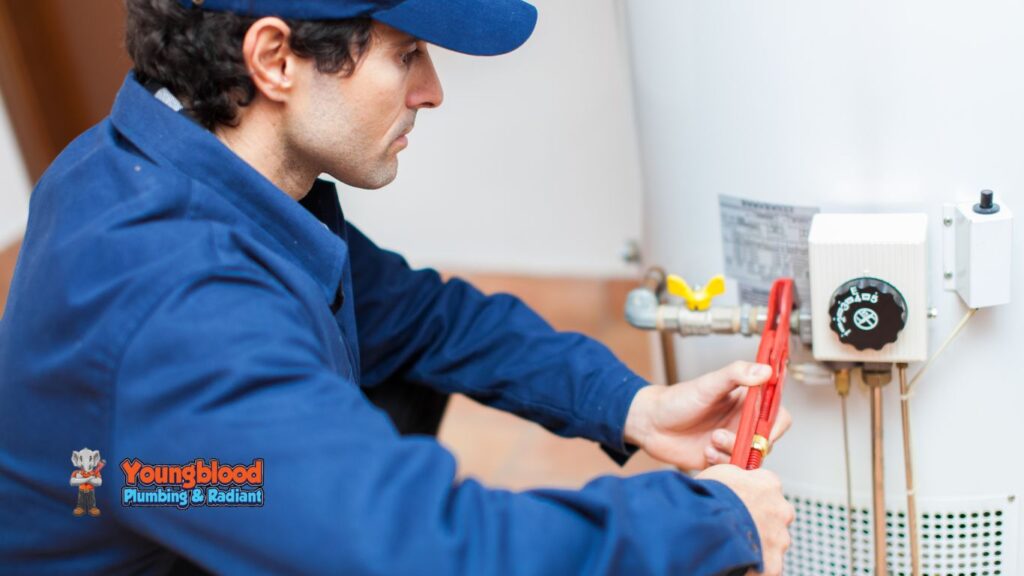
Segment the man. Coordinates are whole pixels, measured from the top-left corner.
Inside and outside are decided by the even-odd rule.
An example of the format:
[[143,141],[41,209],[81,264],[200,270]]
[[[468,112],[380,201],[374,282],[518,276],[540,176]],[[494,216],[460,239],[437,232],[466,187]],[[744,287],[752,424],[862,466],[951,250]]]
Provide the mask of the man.
[[[161,572],[184,566],[224,573],[457,574],[705,574],[779,572],[793,513],[772,473],[712,465],[694,479],[674,471],[596,480],[579,491],[541,490],[513,493],[455,478],[454,458],[432,439],[447,394],[458,392],[533,420],[561,435],[592,438],[621,463],[636,447],[689,471],[726,461],[744,387],[763,383],[771,369],[743,362],[677,387],[647,386],[599,344],[579,335],[557,333],[516,299],[506,296],[485,297],[461,280],[443,281],[431,270],[412,271],[398,255],[380,249],[342,216],[334,187],[316,177],[324,172],[358,188],[379,188],[392,180],[418,110],[440,106],[443,92],[427,52],[428,42],[471,54],[498,54],[514,49],[531,34],[537,13],[519,0],[127,0],[127,45],[135,64],[107,119],[74,141],[46,172],[32,196],[28,228],[0,333],[0,522],[0,564],[23,573]],[[251,463],[262,492],[257,506],[134,506],[134,488],[146,485],[175,485],[170,472],[197,460],[239,465]],[[125,489],[97,489],[104,515],[74,520],[66,504],[66,450],[83,444],[100,448],[122,468]],[[230,471],[218,485],[233,486]]]

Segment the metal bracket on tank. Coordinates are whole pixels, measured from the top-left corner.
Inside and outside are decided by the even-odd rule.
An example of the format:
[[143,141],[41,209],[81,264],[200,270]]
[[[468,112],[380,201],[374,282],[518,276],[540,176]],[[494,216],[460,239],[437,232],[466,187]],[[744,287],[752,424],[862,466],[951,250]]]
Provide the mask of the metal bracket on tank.
[[955,204],[947,203],[942,205],[942,225],[941,229],[943,258],[943,289],[946,291],[956,291],[956,241],[955,218],[956,208]]

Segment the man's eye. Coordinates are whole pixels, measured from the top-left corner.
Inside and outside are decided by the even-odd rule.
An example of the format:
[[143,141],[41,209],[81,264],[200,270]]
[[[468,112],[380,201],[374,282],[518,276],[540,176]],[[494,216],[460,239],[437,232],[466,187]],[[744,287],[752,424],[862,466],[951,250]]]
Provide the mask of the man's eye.
[[410,51],[406,52],[402,55],[401,60],[403,64],[407,65],[417,56],[419,52],[418,48]]

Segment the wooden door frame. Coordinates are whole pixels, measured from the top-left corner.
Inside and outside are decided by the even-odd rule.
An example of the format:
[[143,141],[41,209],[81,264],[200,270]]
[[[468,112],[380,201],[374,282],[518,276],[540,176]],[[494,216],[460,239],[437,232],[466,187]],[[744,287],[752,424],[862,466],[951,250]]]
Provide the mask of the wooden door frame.
[[31,182],[36,182],[58,151],[47,130],[45,116],[35,91],[27,66],[27,62],[17,38],[17,29],[6,1],[0,1],[0,86],[5,106]]

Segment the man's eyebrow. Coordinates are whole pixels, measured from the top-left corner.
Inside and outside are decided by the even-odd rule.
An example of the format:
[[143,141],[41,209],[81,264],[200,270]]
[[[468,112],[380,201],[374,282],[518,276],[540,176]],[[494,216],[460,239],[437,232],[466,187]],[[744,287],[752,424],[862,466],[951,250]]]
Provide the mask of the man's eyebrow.
[[399,48],[407,47],[417,43],[418,39],[415,37],[407,34],[403,34],[403,35],[399,37],[388,42],[392,47]]

